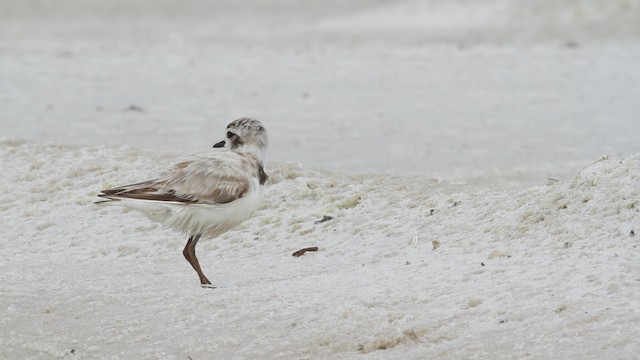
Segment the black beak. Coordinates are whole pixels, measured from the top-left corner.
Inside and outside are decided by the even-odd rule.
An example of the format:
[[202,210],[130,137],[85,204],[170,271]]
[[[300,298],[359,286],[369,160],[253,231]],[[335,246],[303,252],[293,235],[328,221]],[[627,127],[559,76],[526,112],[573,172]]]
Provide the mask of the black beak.
[[213,148],[220,148],[225,147],[226,142],[224,141],[226,140],[223,140],[213,145]]

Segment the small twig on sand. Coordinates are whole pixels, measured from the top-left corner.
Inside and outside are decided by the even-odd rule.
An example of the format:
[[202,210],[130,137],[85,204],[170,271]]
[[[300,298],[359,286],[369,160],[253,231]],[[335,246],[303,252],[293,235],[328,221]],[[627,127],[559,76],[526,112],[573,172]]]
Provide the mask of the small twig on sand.
[[322,219],[314,222],[315,225],[316,223],[316,225],[324,222],[329,221],[333,219],[333,217],[325,215],[324,215]]
[[299,250],[293,253],[292,256],[297,257],[299,257],[303,255],[308,251],[318,251],[318,247],[308,247]]

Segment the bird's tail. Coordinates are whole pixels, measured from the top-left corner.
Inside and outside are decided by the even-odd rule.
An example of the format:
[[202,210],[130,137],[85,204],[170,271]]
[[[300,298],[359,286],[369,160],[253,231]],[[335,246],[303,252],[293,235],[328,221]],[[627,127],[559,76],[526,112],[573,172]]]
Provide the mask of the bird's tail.
[[111,204],[120,202],[122,200],[115,198],[111,197],[103,193],[104,194],[99,194],[96,196],[103,198],[103,199],[95,201],[94,200],[94,204],[107,204],[111,203]]

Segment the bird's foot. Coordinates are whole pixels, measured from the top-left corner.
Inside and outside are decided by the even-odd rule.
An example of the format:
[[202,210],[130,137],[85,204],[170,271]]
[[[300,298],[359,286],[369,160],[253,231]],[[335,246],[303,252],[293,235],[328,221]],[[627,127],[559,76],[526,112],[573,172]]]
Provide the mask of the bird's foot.
[[210,283],[202,283],[201,286],[203,288],[215,289],[217,287],[215,286]]

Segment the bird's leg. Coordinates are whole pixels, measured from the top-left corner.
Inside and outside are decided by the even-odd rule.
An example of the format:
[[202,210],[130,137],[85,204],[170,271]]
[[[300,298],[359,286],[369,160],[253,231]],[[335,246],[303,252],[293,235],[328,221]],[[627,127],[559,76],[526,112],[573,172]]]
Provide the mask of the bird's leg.
[[183,251],[183,254],[185,258],[191,265],[197,273],[199,277],[202,287],[211,288],[215,288],[203,273],[200,266],[199,262],[196,256],[195,249],[198,241],[202,234],[200,234],[190,236],[187,242]]

